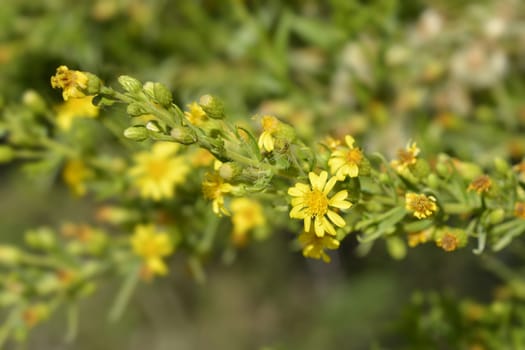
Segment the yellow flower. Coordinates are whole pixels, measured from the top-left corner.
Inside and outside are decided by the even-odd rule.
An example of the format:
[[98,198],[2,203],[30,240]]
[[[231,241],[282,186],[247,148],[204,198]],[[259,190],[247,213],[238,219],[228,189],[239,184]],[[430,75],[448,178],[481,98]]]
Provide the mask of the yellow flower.
[[516,202],[515,205],[514,211],[514,215],[518,218],[523,219],[525,219],[525,202]]
[[261,121],[263,129],[263,131],[259,138],[258,143],[258,147],[269,152],[273,151],[275,144],[274,135],[279,129],[279,125],[280,123],[278,119],[273,116],[266,115],[262,117]]
[[329,256],[325,253],[325,249],[329,249],[334,250],[338,248],[340,244],[338,240],[328,235],[325,235],[319,238],[314,232],[310,231],[304,231],[299,237],[298,239],[303,249],[302,252],[304,257],[316,259],[321,259],[328,264],[331,260]]
[[413,213],[416,218],[421,219],[431,216],[435,212],[437,211],[436,199],[432,196],[427,196],[423,194],[418,194],[409,192],[405,196],[406,205],[406,209]]
[[441,237],[436,240],[436,245],[446,251],[449,252],[456,250],[459,244],[459,241],[457,237],[451,233],[449,232],[445,232]]
[[145,267],[150,274],[167,275],[168,269],[162,258],[171,254],[174,248],[171,240],[168,234],[163,232],[156,232],[154,225],[139,225],[135,227],[134,233],[130,240],[133,252],[144,260]]
[[354,148],[354,144],[355,140],[349,134],[344,138],[348,148],[343,150],[341,149],[335,150],[331,155],[328,164],[330,167],[332,175],[333,173],[341,182],[346,176],[353,177],[357,177],[359,173],[359,166],[363,160],[363,156],[362,152],[358,148]]
[[67,161],[62,172],[62,176],[64,181],[69,187],[75,195],[82,196],[86,194],[86,189],[85,182],[94,176],[93,172],[90,168],[86,167],[85,163],[79,159],[73,159],[68,161]]
[[291,218],[300,219],[304,219],[304,228],[306,232],[310,231],[312,219],[314,220],[314,226],[315,234],[319,237],[323,237],[326,232],[332,235],[336,234],[334,227],[332,223],[339,227],[343,227],[347,224],[342,217],[334,211],[329,208],[332,207],[343,209],[350,208],[352,204],[345,200],[348,195],[346,190],[339,191],[329,199],[328,194],[333,188],[337,180],[334,176],[327,181],[328,175],[326,171],[322,171],[319,176],[312,172],[309,173],[310,185],[301,183],[297,183],[295,186],[288,189],[288,194],[293,197],[292,202],[293,207],[289,214]]
[[205,112],[202,108],[197,102],[194,102],[188,105],[188,106],[190,110],[189,111],[185,111],[184,114],[191,124],[198,126],[202,125],[207,119],[206,113]]
[[236,198],[231,201],[231,205],[233,229],[233,241],[239,245],[242,245],[245,241],[247,232],[256,227],[263,226],[265,223],[262,206],[256,201],[248,198]]
[[216,173],[207,173],[204,180],[202,184],[202,188],[203,192],[205,198],[212,200],[212,205],[214,213],[220,216],[223,214],[226,215],[231,215],[228,211],[224,206],[224,194],[231,192],[233,186],[227,183],[225,183],[223,178],[219,174],[215,172]]
[[51,77],[51,84],[53,88],[59,88],[63,89],[62,97],[66,101],[70,98],[81,98],[87,95],[81,90],[86,90],[88,86],[88,76],[83,72],[74,70],[70,70],[67,66],[61,65],[63,66],[58,67],[55,75]]
[[399,149],[397,155],[398,155],[398,159],[391,162],[392,167],[398,172],[402,172],[406,170],[410,166],[415,164],[417,160],[417,157],[420,152],[420,150],[417,146],[415,142],[411,142],[413,143],[408,143],[405,149]]
[[174,189],[176,185],[184,182],[190,169],[184,156],[174,156],[178,150],[178,145],[171,142],[156,142],[153,146],[151,152],[141,152],[135,155],[134,159],[136,164],[130,171],[130,175],[134,178],[134,185],[140,189],[141,196],[145,198],[150,198],[156,201],[166,198],[172,198],[174,195]]
[[408,234],[408,245],[411,247],[415,247],[420,244],[426,243],[430,238],[431,232],[430,230],[425,230],[417,232],[412,232]]
[[56,111],[57,124],[59,128],[66,131],[69,130],[75,118],[93,118],[97,117],[99,112],[99,108],[93,105],[92,102],[93,96],[86,96],[86,97],[70,99],[61,104],[62,105],[57,106]]
[[475,191],[479,194],[489,191],[492,185],[492,181],[489,176],[485,175],[481,175],[473,180],[469,185],[467,190],[470,191]]

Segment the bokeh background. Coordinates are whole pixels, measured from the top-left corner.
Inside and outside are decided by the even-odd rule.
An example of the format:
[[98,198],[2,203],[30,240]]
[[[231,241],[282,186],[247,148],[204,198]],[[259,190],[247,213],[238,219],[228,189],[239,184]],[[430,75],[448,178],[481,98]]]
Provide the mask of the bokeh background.
[[[417,141],[425,156],[446,153],[485,166],[498,156],[516,163],[525,155],[525,7],[520,0],[468,1],[438,0],[223,1],[103,0],[84,1],[50,0],[2,0],[0,15],[0,105],[19,103],[28,89],[37,90],[49,104],[60,104],[60,94],[49,87],[49,79],[59,64],[95,73],[112,86],[121,73],[166,84],[182,106],[206,93],[221,96],[231,117],[251,123],[253,114],[272,113],[296,126],[300,137],[329,134],[337,138],[349,133],[359,138],[366,151],[379,151],[391,156],[409,140]],[[207,261],[205,284],[197,283],[181,261],[171,260],[171,276],[140,287],[118,323],[109,323],[106,315],[120,281],[106,280],[100,290],[81,304],[79,334],[73,343],[64,342],[64,313],[55,313],[50,321],[36,327],[23,349],[53,350],[144,349],[483,349],[460,339],[469,332],[459,310],[461,299],[490,305],[504,282],[500,260],[517,269],[524,249],[516,243],[516,251],[499,254],[498,261],[473,255],[470,248],[449,254],[430,244],[410,250],[404,260],[393,259],[384,245],[378,244],[369,252],[358,251],[355,236],[348,237],[330,264],[306,260],[291,248],[290,232],[274,232],[267,240],[249,245],[232,260],[217,253]],[[55,172],[40,177],[21,177],[16,165],[0,166],[0,234],[3,242],[21,243],[23,231],[39,225],[60,225],[64,219],[90,221],[95,210],[95,199],[88,197],[80,201],[69,193]],[[498,333],[499,325],[489,325],[499,337],[522,346],[523,336]]]

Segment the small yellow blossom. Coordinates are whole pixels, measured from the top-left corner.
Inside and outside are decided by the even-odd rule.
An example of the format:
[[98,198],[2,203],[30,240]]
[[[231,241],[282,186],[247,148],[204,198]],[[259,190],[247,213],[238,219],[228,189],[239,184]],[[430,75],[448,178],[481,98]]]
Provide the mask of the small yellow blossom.
[[86,165],[82,160],[78,159],[74,159],[67,161],[62,172],[62,176],[64,181],[73,192],[76,196],[82,196],[86,194],[86,187],[85,182],[90,179],[94,177],[93,171],[89,168]]
[[443,235],[436,240],[436,245],[446,251],[449,252],[453,251],[457,249],[459,245],[459,241],[458,237],[449,232],[445,232]]
[[87,97],[69,99],[60,105],[56,109],[56,118],[57,124],[59,128],[66,131],[70,129],[74,119],[77,118],[94,118],[98,116],[99,112],[99,108],[92,104],[93,96],[85,96]]
[[174,249],[173,244],[168,234],[164,232],[156,232],[154,225],[139,225],[135,227],[134,233],[130,240],[133,252],[144,260],[144,265],[148,272],[154,275],[167,275],[168,269],[162,258],[171,254]]
[[304,231],[309,232],[313,218],[314,222],[314,228],[315,234],[319,237],[323,237],[326,231],[328,234],[335,235],[336,233],[332,223],[339,227],[343,227],[347,224],[342,217],[329,207],[344,209],[350,208],[352,204],[345,200],[348,195],[346,190],[340,191],[330,198],[327,196],[337,182],[337,178],[333,177],[327,181],[328,175],[327,171],[322,171],[319,176],[312,172],[309,173],[310,185],[301,183],[297,183],[295,186],[288,189],[288,194],[293,197],[291,204],[293,207],[289,214],[291,218],[300,219],[304,219]]
[[272,152],[275,146],[275,142],[274,135],[278,131],[280,122],[276,117],[268,115],[262,117],[261,121],[263,129],[263,131],[259,138],[258,143],[258,147],[268,152]]
[[414,216],[419,219],[422,219],[430,216],[437,211],[436,199],[432,196],[427,196],[423,194],[418,194],[410,192],[405,195],[406,207],[407,210],[413,213]]
[[323,144],[331,151],[335,151],[341,144],[341,141],[330,136],[326,136],[328,137],[325,137],[322,143]]
[[38,303],[29,307],[23,311],[22,315],[22,319],[26,326],[31,328],[49,317],[50,313],[50,307],[42,303]]
[[74,70],[70,70],[67,66],[61,65],[63,66],[58,67],[55,75],[51,77],[51,84],[53,88],[59,88],[63,89],[62,97],[66,101],[70,98],[79,98],[87,96],[82,90],[87,89],[88,85],[88,76],[83,72]]
[[325,249],[335,250],[339,247],[340,243],[337,239],[333,238],[332,236],[326,235],[319,237],[314,232],[310,231],[304,231],[299,237],[298,239],[303,249],[302,252],[304,257],[316,259],[321,259],[328,264],[331,260],[330,257],[326,254]]
[[359,166],[363,159],[363,155],[360,149],[354,147],[355,140],[349,135],[345,136],[345,141],[348,148],[343,150],[341,149],[336,150],[332,153],[328,162],[332,173],[341,181],[347,176],[352,177],[357,177],[359,173]]
[[415,164],[417,160],[417,156],[419,155],[420,151],[415,142],[411,142],[413,143],[408,143],[405,149],[399,149],[397,155],[398,155],[398,159],[392,161],[391,164],[394,169],[399,173],[404,171],[410,166]]
[[514,210],[514,214],[517,218],[524,219],[525,219],[525,202],[516,202]]
[[179,147],[177,144],[170,142],[156,142],[153,146],[151,151],[137,153],[134,158],[136,165],[130,170],[130,174],[134,179],[134,185],[140,189],[141,196],[145,198],[150,198],[156,201],[167,198],[173,198],[175,186],[184,182],[190,169],[187,164],[187,160],[182,156],[175,156]]
[[485,175],[481,175],[473,180],[469,185],[467,190],[470,191],[475,191],[479,194],[488,192],[490,189],[492,185],[492,181],[489,176]]
[[230,184],[226,183],[222,177],[216,172],[212,173],[207,173],[204,180],[202,184],[202,188],[203,192],[205,198],[212,200],[212,205],[214,213],[220,216],[223,214],[226,215],[230,215],[229,211],[225,208],[224,203],[224,194],[231,192],[234,187]]
[[185,111],[184,114],[191,124],[198,126],[201,126],[207,119],[206,113],[203,109],[197,102],[194,102],[188,105],[189,111]]
[[238,245],[243,245],[246,241],[247,232],[256,227],[264,226],[265,222],[262,206],[256,201],[248,198],[237,198],[232,200],[231,205],[233,229],[233,241]]
[[425,243],[429,241],[431,235],[431,231],[429,230],[424,230],[422,231],[416,232],[412,232],[408,234],[408,245],[412,248],[417,246],[417,245]]

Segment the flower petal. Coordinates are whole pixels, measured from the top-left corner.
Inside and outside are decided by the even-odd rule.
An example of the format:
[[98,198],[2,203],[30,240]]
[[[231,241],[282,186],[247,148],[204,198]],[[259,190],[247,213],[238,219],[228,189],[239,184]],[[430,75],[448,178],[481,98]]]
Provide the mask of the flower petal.
[[346,224],[345,220],[338,214],[335,212],[331,210],[328,210],[327,215],[330,220],[337,226],[340,227],[344,227]]

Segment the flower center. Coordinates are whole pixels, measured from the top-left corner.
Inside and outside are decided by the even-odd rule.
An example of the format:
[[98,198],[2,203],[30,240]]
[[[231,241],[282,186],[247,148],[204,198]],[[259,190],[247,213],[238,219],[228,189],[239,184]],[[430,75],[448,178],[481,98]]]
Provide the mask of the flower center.
[[446,233],[441,240],[441,247],[446,251],[452,251],[456,249],[458,245],[458,238],[453,235],[449,233]]
[[358,149],[352,149],[348,151],[346,155],[346,159],[348,163],[359,164],[361,161],[363,157],[363,156],[360,150]]
[[319,190],[315,189],[305,194],[304,199],[309,215],[314,216],[323,216],[327,213],[328,205],[328,200],[325,194]]
[[400,163],[407,165],[412,164],[414,164],[416,160],[414,155],[412,151],[400,150],[398,152],[398,156]]
[[264,116],[262,119],[262,126],[264,130],[270,133],[277,131],[278,125],[278,121],[275,117],[269,116]]
[[412,202],[413,207],[416,212],[424,212],[430,209],[431,205],[431,201],[429,201],[426,197],[422,196],[417,196],[419,197],[415,198],[413,204]]
[[151,160],[148,165],[147,169],[149,177],[155,180],[159,180],[163,178],[167,172],[168,168],[166,164],[166,160],[162,159],[164,160]]

